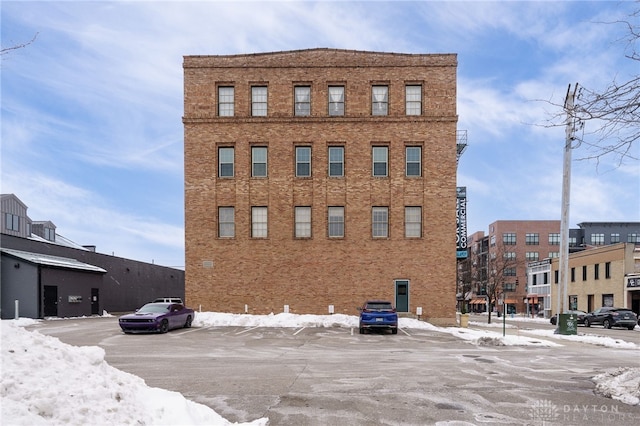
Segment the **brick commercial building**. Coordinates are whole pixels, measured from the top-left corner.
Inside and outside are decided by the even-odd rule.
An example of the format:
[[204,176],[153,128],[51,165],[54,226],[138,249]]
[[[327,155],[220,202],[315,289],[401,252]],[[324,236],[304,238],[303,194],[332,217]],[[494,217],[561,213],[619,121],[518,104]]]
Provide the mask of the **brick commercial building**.
[[291,313],[357,313],[356,307],[369,297],[393,300],[400,312],[415,312],[422,307],[422,317],[440,325],[455,322],[456,142],[456,54],[398,54],[329,49],[313,49],[272,53],[219,56],[185,56],[184,72],[186,303],[207,310],[263,314],[283,312],[286,305]]
[[485,235],[482,231],[472,234],[470,238],[471,255],[473,267],[473,291],[469,303],[474,311],[483,311],[487,309],[486,290],[488,286],[497,285],[499,297],[503,304],[496,307],[499,312],[537,314],[549,309],[550,299],[535,293],[530,293],[527,284],[527,264],[549,258],[557,258],[560,250],[560,220],[500,220],[489,224],[489,234]]

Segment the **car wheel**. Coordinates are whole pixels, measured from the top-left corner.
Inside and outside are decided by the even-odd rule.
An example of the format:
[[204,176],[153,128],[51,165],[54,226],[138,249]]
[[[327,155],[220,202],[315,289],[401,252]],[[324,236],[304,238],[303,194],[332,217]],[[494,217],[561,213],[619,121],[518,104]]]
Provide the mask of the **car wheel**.
[[551,324],[555,326],[557,322],[555,318],[556,317],[552,317],[551,321],[550,319]]
[[590,323],[589,320],[585,319],[584,322],[584,326],[586,327],[590,327]]
[[607,329],[610,329],[611,328],[611,324],[609,320],[607,319],[606,318],[603,322],[603,327]]
[[163,333],[167,333],[169,329],[168,319],[167,321],[166,319],[162,321],[160,327],[160,332]]
[[190,328],[192,324],[192,317],[189,315],[186,320],[185,325],[184,323],[184,328]]
[[397,334],[398,330],[397,328],[392,328],[392,334]]
[[628,329],[630,330],[634,330],[635,326],[634,324],[633,326],[629,326]]
[[365,332],[364,328],[360,327],[359,330],[359,334],[365,334]]

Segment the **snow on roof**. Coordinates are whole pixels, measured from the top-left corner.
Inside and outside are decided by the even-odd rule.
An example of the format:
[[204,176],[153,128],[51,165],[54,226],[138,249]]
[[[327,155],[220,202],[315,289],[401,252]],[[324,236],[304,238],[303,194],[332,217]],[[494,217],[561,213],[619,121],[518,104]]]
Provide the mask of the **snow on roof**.
[[106,270],[97,266],[81,262],[75,259],[61,257],[23,251],[3,248],[2,247],[1,252],[34,264],[60,267],[69,269],[84,270],[88,271],[106,273]]
[[82,250],[87,251],[92,251],[85,247],[70,240],[57,233],[55,235],[56,241],[51,241],[32,233],[28,238],[29,239],[50,244],[54,244],[63,246]]

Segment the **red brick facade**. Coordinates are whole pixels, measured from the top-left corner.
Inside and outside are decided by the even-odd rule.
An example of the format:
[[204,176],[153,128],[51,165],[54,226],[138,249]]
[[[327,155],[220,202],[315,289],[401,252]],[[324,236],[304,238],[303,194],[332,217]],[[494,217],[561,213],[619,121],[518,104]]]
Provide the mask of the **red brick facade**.
[[[385,298],[412,314],[421,306],[424,318],[443,325],[455,322],[455,290],[456,270],[455,247],[456,147],[456,56],[451,54],[395,54],[326,49],[314,49],[298,51],[226,56],[185,56],[184,73],[186,298],[189,305],[211,311],[263,313],[282,312],[286,304],[292,313],[327,313],[331,304],[335,313],[358,314],[356,309],[366,298]],[[328,207],[344,207],[344,237],[335,238],[328,235]],[[372,208],[388,208],[388,232],[386,238],[372,237]],[[387,116],[372,115],[372,85],[388,87]],[[296,177],[296,150],[298,146],[311,147],[311,177]],[[329,116],[328,91],[331,86],[344,87],[344,116]],[[311,207],[310,237],[296,237],[295,207]],[[251,87],[267,87],[267,116],[252,116]],[[267,177],[252,177],[252,147],[267,148]],[[252,236],[252,207],[267,207],[266,238]],[[295,116],[295,86],[310,87],[310,115]],[[420,207],[419,237],[405,237],[405,207]],[[329,177],[328,148],[343,147],[343,176]],[[406,115],[405,86],[420,87],[420,115]],[[219,116],[219,87],[233,87],[233,116]],[[386,177],[373,176],[373,147],[387,147]],[[233,176],[220,177],[218,154],[221,148],[233,148]],[[233,208],[232,237],[220,236],[219,207]],[[420,148],[419,176],[407,176],[407,147]],[[408,295],[403,295],[396,280],[408,281]]]
[[[482,287],[486,285],[486,277],[492,273],[487,270],[483,275],[480,270],[484,268],[494,269],[497,264],[500,271],[501,259],[508,254],[515,256],[510,273],[498,279],[505,285],[504,299],[513,313],[527,313],[527,267],[528,263],[558,256],[560,249],[560,220],[500,220],[489,224],[489,232],[486,237],[482,231],[473,234],[469,237],[473,265],[475,270],[473,274],[475,283],[474,289],[475,295],[482,295]],[[543,301],[539,300],[540,305],[539,309],[543,310]],[[479,303],[483,298],[472,298]],[[502,311],[502,306],[497,306],[498,310]]]

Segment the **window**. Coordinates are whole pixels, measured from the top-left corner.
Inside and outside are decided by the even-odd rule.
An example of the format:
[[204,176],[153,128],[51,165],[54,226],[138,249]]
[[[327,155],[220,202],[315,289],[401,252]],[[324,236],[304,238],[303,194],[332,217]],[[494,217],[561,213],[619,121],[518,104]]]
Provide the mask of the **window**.
[[388,238],[388,207],[373,207],[372,212],[372,236],[375,238]]
[[345,94],[344,90],[344,86],[330,86],[328,91],[329,95],[329,116],[343,116],[345,112],[344,105],[344,98]]
[[311,177],[311,147],[296,147],[296,177]]
[[422,86],[418,85],[407,85],[405,88],[406,110],[406,115],[421,115],[422,109]]
[[328,207],[328,236],[331,238],[340,238],[344,237],[344,207]]
[[342,177],[344,174],[344,147],[328,147],[329,174],[330,177]]
[[251,213],[252,215],[251,219],[252,221],[252,229],[251,234],[252,238],[267,238],[268,222],[267,207],[252,207]]
[[559,252],[549,252],[548,257],[551,259],[555,258],[559,258]]
[[267,177],[267,147],[252,147],[252,177]]
[[588,266],[584,265],[582,267],[582,280],[585,281],[587,280],[587,267]]
[[311,207],[304,206],[306,207],[295,207],[295,238],[311,238]]
[[504,272],[504,276],[516,276],[516,268],[511,267],[509,268],[505,268]]
[[295,116],[310,116],[310,111],[311,105],[310,98],[311,90],[310,86],[297,86],[294,88],[295,96]]
[[55,231],[53,228],[45,227],[43,228],[44,232],[44,238],[49,241],[55,241]]
[[578,296],[576,295],[570,295],[569,298],[569,309],[572,310],[577,310],[578,308]]
[[251,88],[252,105],[251,116],[267,116],[267,86],[255,86]]
[[612,294],[603,294],[602,297],[602,306],[607,307],[613,307],[614,305],[614,295]]
[[539,253],[537,252],[526,252],[525,255],[526,261],[538,261],[539,259]]
[[421,147],[406,147],[406,176],[411,177],[417,177],[421,176]]
[[386,177],[388,173],[388,147],[373,147],[372,153],[373,161],[373,176],[380,177]]
[[218,87],[218,116],[234,116],[234,87]]
[[506,245],[516,245],[516,234],[514,233],[504,233],[503,236],[503,244]]
[[604,245],[604,234],[591,234],[591,244],[596,245]]
[[516,258],[516,253],[514,252],[505,252],[503,256],[503,259],[507,261],[514,261]]
[[417,238],[421,237],[421,207],[405,207],[405,238]]
[[640,243],[640,234],[632,233],[631,233],[627,235],[627,242],[630,243],[636,243],[634,244]]
[[599,264],[594,264],[594,278],[595,280],[599,280]]
[[620,234],[618,233],[612,233],[611,236],[611,244],[619,243],[620,241]]
[[235,226],[234,213],[235,215],[234,207],[219,207],[218,212],[218,236],[221,238],[231,238],[235,237]]
[[223,148],[219,148],[218,152],[219,160],[219,177],[234,177],[234,147],[225,147]]
[[525,236],[525,244],[528,245],[539,245],[539,234],[537,233],[527,233]]
[[611,277],[611,262],[606,262],[605,265],[605,277],[606,279],[610,279]]
[[504,283],[504,284],[503,288],[504,292],[515,292],[516,290],[516,284],[514,283]]
[[569,247],[576,247],[577,245],[577,237],[569,237]]
[[572,267],[570,271],[571,278],[571,282],[575,282],[575,267]]
[[5,228],[8,230],[15,231],[19,231],[20,229],[20,216],[9,213],[5,213]]
[[550,233],[548,243],[549,241],[549,245],[559,245],[560,243],[560,234],[558,233]]
[[384,116],[388,114],[388,86],[372,86],[372,115]]

